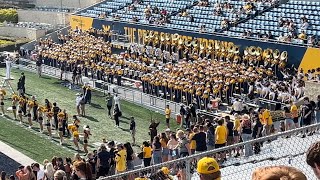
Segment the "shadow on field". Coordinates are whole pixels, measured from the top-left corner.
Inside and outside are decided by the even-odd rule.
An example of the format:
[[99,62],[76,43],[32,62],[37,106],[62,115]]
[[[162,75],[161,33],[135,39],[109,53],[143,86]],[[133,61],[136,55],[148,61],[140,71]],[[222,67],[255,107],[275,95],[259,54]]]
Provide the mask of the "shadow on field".
[[103,109],[101,105],[93,103],[89,104],[94,108],[101,109]]
[[42,76],[39,78],[44,79],[48,79],[49,80],[53,78],[51,78],[46,76]]
[[98,122],[100,121],[95,118],[91,116],[86,116],[83,118],[85,118],[91,121]]

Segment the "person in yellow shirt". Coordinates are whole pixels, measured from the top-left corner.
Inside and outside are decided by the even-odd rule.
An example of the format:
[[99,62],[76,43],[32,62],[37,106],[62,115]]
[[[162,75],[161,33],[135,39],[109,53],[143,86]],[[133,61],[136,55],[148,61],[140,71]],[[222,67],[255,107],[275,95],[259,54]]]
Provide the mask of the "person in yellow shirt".
[[152,148],[151,148],[149,143],[146,141],[144,142],[143,143],[142,151],[143,153],[143,157],[144,167],[146,167],[150,166],[151,162],[152,152]]
[[[196,145],[196,141],[194,140],[192,140],[192,139],[196,132],[195,132],[188,128],[189,129],[186,129],[188,140],[189,138],[190,143],[190,147],[191,155],[194,154],[195,154]],[[190,127],[193,128],[193,127],[194,126]],[[198,130],[197,127],[196,130]]]
[[171,114],[171,110],[169,106],[170,105],[167,105],[165,111],[165,115],[167,128],[170,128],[170,123],[169,125]]
[[221,173],[219,165],[215,159],[213,158],[205,157],[201,159],[200,159],[197,164],[197,171],[200,177],[200,180],[220,180],[221,178]]
[[[239,143],[240,139],[239,130],[240,132],[240,124],[241,124],[239,115],[237,113],[233,115],[235,116],[233,117],[235,117],[233,130],[234,132],[234,144],[235,144]],[[238,146],[236,149],[237,155],[236,153],[236,157],[240,156],[240,149]]]
[[263,123],[261,123],[265,126],[263,126],[263,130],[262,132],[264,136],[269,135],[270,135],[270,129],[273,123],[272,117],[269,110],[267,109],[263,109],[262,115],[262,119]]
[[298,109],[295,103],[293,102],[289,103],[291,104],[290,111],[294,124],[295,124],[295,128],[299,128],[299,120]]
[[126,158],[127,154],[126,151],[121,143],[116,145],[118,146],[117,147],[118,151],[115,156],[116,168],[116,174],[122,173],[122,172],[126,171]]
[[[218,122],[217,121],[218,125],[215,130],[215,147],[216,149],[226,146],[227,139],[228,133],[226,126],[224,125],[224,121],[225,120],[221,119]],[[226,153],[224,152],[220,153],[219,152],[220,160],[225,160],[226,156]]]

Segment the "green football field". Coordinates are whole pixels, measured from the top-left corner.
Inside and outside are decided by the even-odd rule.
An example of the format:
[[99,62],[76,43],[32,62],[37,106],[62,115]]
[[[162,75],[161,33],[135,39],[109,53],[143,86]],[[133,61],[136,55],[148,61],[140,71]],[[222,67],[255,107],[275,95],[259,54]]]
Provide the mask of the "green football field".
[[[101,142],[104,137],[107,140],[113,140],[124,143],[127,142],[131,142],[131,136],[129,130],[129,117],[133,116],[136,120],[137,129],[136,134],[136,141],[138,145],[141,145],[144,140],[149,140],[148,129],[152,115],[153,119],[157,119],[161,122],[158,128],[158,131],[162,131],[166,128],[164,115],[153,112],[147,109],[125,101],[121,100],[121,108],[123,115],[120,119],[120,128],[114,127],[114,121],[107,116],[107,112],[105,98],[101,92],[93,91],[92,104],[90,105],[86,105],[86,113],[87,117],[80,117],[81,122],[80,127],[86,125],[90,126],[92,135],[89,140],[90,148],[92,150]],[[6,117],[10,119],[10,122],[0,116],[0,140],[6,143],[39,162],[41,162],[46,158],[50,159],[54,155],[61,155],[65,154],[69,156],[75,153],[74,146],[71,140],[66,139],[65,145],[61,146],[58,143],[58,136],[54,135],[53,141],[48,140],[46,135],[38,133],[39,129],[39,125],[35,123],[31,130],[26,128],[27,124],[21,125],[16,122],[14,122],[12,112],[8,112]],[[77,91],[71,90],[61,85],[62,81],[46,76],[39,78],[35,73],[25,72],[26,80],[26,94],[30,97],[32,95],[36,96],[37,100],[40,104],[44,104],[44,99],[48,98],[50,102],[57,102],[57,105],[62,109],[66,109],[69,116],[76,114],[75,101]],[[22,71],[14,69],[12,71],[12,76],[15,80],[12,81],[12,85],[16,90],[16,85]],[[171,128],[174,129],[178,127],[175,121],[171,119]],[[5,100],[5,108],[11,106],[11,100]],[[1,79],[5,74],[5,69],[1,68],[0,71]],[[4,98],[8,99],[12,95],[8,95]],[[134,148],[138,151],[138,147]],[[79,149],[82,149],[81,144]],[[27,121],[25,117],[24,121]]]

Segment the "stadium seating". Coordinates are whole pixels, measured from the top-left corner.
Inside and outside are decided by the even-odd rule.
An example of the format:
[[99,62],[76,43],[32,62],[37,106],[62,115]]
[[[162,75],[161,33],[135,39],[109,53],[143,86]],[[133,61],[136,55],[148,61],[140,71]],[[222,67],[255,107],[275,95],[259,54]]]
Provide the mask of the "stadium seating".
[[[302,22],[300,18],[305,16],[309,22],[309,26],[306,30],[306,35],[308,36],[315,35],[320,36],[320,12],[319,14],[320,6],[320,2],[298,1],[290,1],[285,4],[281,4],[280,6],[262,14],[258,16],[253,19],[251,19],[244,23],[239,24],[237,27],[233,27],[229,30],[231,31],[230,35],[239,36],[242,32],[247,31],[263,33],[270,31],[277,39],[282,33],[285,34],[289,33],[288,28],[279,26],[278,22],[281,18],[285,19],[292,20],[296,26],[296,32],[294,33],[300,34],[302,30],[301,28]],[[300,43],[304,42],[295,40],[295,42]]]
[[131,0],[113,0],[111,1],[105,1],[92,7],[91,7],[84,12],[81,12],[81,15],[86,16],[92,17],[94,18],[98,18],[100,14],[105,14],[106,16],[113,12],[114,12],[118,9],[120,9],[124,7],[132,2]]
[[[229,21],[235,21],[243,19],[255,14],[259,11],[262,11],[266,7],[270,7],[272,3],[255,3],[256,8],[246,14],[247,13],[241,13],[240,10],[242,8],[248,3],[244,1],[229,1],[231,8],[226,9],[224,8],[221,9],[221,13],[218,15],[214,15],[215,7],[223,4],[218,2],[220,1],[214,0],[209,0],[208,6],[199,6],[197,5],[192,8],[187,10],[188,17],[182,17],[178,15],[171,17],[171,23],[166,26],[182,29],[195,30],[199,30],[199,27],[203,25],[205,26],[207,32],[214,32],[219,31],[221,28],[222,30],[221,23],[225,18]],[[194,18],[194,22],[190,22],[189,19],[190,15]]]
[[114,14],[117,15],[122,19],[120,20],[128,21],[132,21],[133,17],[136,17],[139,22],[142,23],[150,23],[145,17],[145,9],[149,6],[153,10],[156,6],[157,7],[159,11],[158,13],[153,13],[152,11],[152,16],[150,17],[156,20],[160,18],[161,17],[160,12],[163,9],[167,11],[168,15],[175,13],[184,9],[193,4],[193,2],[191,1],[177,0],[157,0],[155,1],[148,0],[144,1],[140,4],[133,4],[135,10],[130,10],[130,6],[126,7],[122,10],[119,10]]

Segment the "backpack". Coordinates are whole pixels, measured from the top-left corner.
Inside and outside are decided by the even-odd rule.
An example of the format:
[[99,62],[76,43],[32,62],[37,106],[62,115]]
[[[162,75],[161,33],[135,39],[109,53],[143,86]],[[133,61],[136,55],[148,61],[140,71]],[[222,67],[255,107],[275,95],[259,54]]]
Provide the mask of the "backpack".
[[122,112],[120,110],[118,115],[119,115],[120,118],[122,116]]

